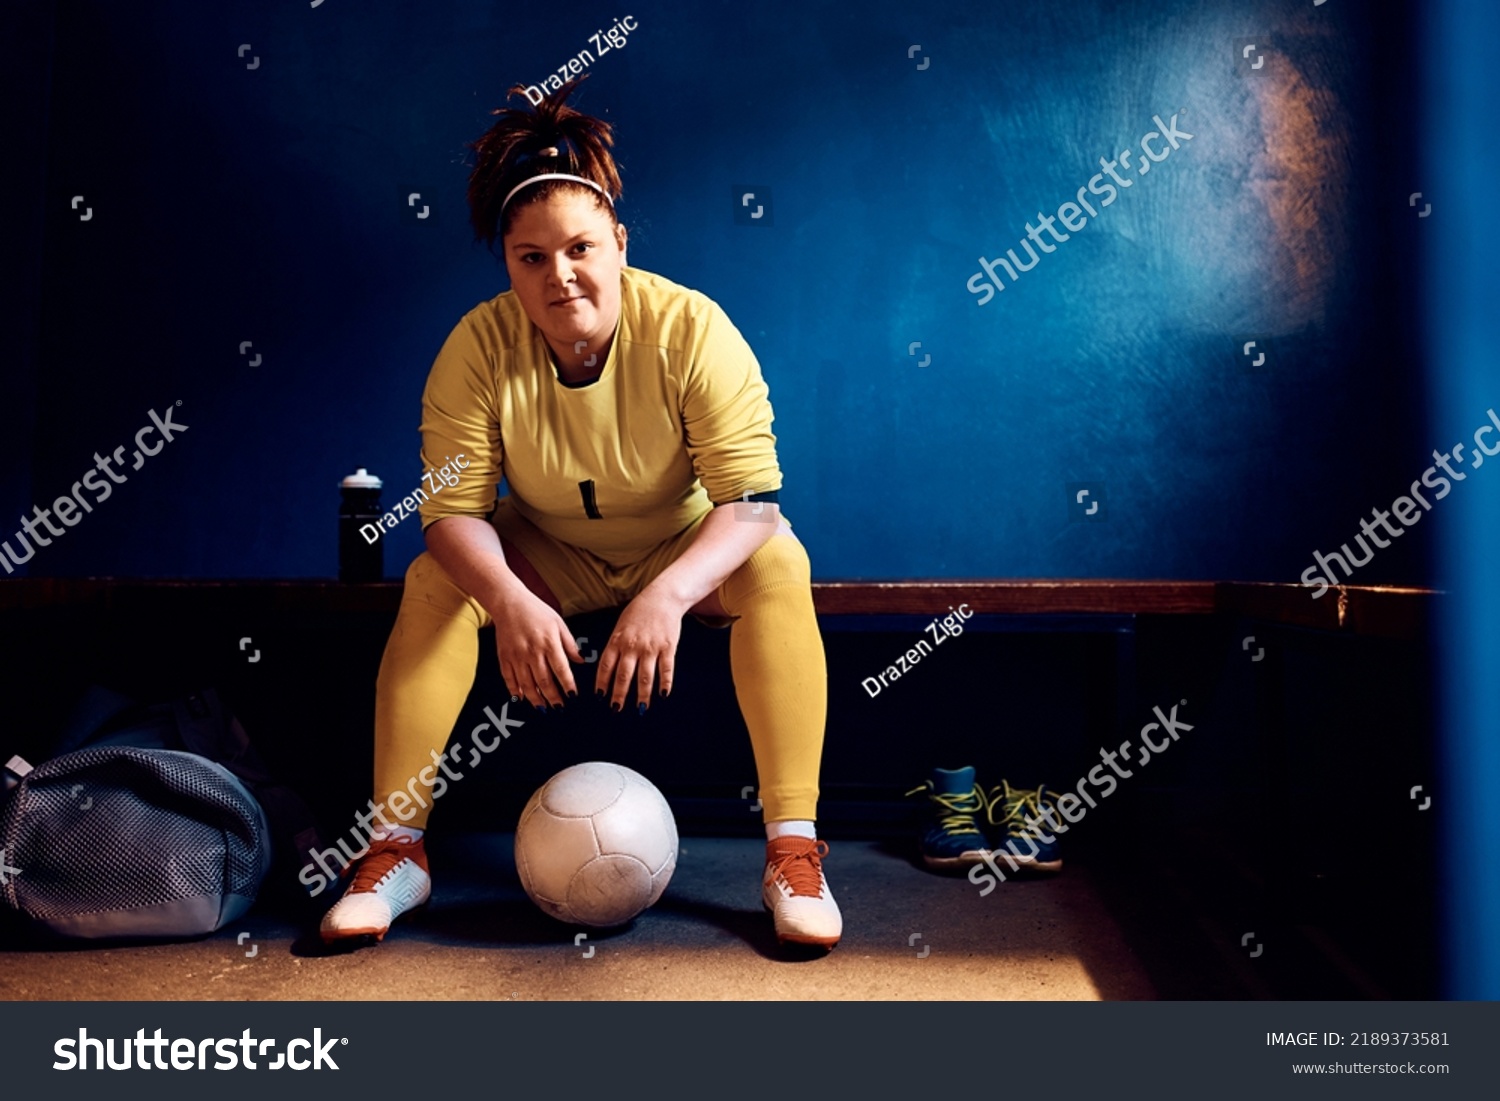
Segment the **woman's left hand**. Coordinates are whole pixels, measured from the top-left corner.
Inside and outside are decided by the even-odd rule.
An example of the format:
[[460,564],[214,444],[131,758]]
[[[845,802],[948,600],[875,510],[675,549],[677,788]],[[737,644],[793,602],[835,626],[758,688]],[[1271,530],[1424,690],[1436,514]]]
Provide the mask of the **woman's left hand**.
[[646,589],[626,605],[600,658],[596,675],[596,693],[609,695],[611,707],[618,712],[626,706],[631,682],[635,683],[638,706],[649,707],[654,683],[659,677],[661,696],[668,695],[672,687],[675,656],[685,610],[676,601]]

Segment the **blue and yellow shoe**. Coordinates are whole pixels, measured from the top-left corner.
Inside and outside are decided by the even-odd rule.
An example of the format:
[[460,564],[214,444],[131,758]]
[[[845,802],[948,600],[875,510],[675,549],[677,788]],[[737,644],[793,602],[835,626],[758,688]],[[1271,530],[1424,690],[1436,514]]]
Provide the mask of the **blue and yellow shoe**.
[[952,770],[934,768],[928,780],[905,794],[909,796],[926,792],[937,819],[922,836],[921,851],[924,862],[930,868],[941,870],[958,869],[983,862],[988,853],[988,844],[975,816],[987,810],[986,798],[976,784],[974,767]]
[[993,859],[1007,862],[1010,870],[1052,873],[1060,871],[1063,865],[1056,833],[1066,831],[1067,824],[1059,832],[1053,824],[1062,821],[1056,806],[1057,793],[1042,786],[1036,789],[1014,789],[1003,779],[1001,785],[991,790],[987,802],[987,819],[999,832],[992,849]]

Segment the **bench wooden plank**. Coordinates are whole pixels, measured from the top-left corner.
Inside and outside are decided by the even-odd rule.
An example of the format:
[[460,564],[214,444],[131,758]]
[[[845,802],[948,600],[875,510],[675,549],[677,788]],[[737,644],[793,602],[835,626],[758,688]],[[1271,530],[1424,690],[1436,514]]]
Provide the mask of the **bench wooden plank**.
[[826,582],[813,584],[815,608],[821,614],[932,614],[967,603],[972,612],[990,614],[1209,614],[1215,610],[1214,582],[1050,579],[998,580],[966,580],[867,582]]
[[1223,612],[1272,621],[1281,625],[1382,637],[1418,639],[1426,637],[1432,625],[1432,614],[1441,591],[1429,589],[1374,586],[1344,586],[1332,588],[1316,600],[1311,597],[1312,590],[1299,585],[1227,582],[1219,584],[1219,610]]

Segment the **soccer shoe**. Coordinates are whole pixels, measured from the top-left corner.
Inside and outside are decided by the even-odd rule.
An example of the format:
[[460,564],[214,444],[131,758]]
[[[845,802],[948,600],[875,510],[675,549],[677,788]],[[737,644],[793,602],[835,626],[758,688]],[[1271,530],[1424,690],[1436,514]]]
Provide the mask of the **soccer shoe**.
[[763,877],[763,905],[772,913],[776,935],[780,942],[833,948],[841,938],[842,916],[822,871],[821,858],[829,852],[827,842],[794,836],[785,836],[768,841],[766,848],[767,860]]
[[921,838],[921,852],[925,864],[931,869],[952,870],[983,862],[990,849],[976,819],[976,815],[988,809],[987,799],[975,783],[975,771],[972,766],[953,770],[934,768],[929,778],[906,795],[910,796],[925,792],[931,803],[936,819]]
[[400,837],[389,837],[373,841],[367,853],[353,867],[352,883],[341,898],[323,917],[319,931],[325,944],[371,936],[380,942],[396,918],[429,900],[431,893],[431,880],[423,840]]
[[990,792],[986,818],[1000,831],[992,848],[992,859],[1005,861],[1013,870],[1051,873],[1061,871],[1062,862],[1054,824],[1059,821],[1056,805],[1057,793],[1042,786],[1037,789],[1016,789],[1002,779],[1002,784]]

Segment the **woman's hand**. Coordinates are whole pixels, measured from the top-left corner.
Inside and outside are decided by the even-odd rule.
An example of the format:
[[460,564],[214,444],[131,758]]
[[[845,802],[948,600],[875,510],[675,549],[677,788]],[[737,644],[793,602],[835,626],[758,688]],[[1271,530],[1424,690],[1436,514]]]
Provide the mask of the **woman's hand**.
[[577,696],[577,690],[569,661],[582,663],[584,659],[563,618],[540,598],[523,589],[518,589],[492,611],[501,673],[511,690],[537,707],[562,707],[565,697]]
[[624,609],[606,647],[600,656],[596,676],[596,693],[608,694],[612,708],[618,712],[625,706],[631,683],[635,683],[638,706],[643,710],[649,706],[654,681],[659,677],[662,697],[668,695],[672,687],[675,656],[680,636],[682,618],[688,609],[661,591],[648,588],[636,596]]
[[459,515],[438,520],[426,529],[425,536],[432,558],[462,591],[469,594],[487,611],[495,626],[500,670],[510,690],[535,706],[562,706],[564,696],[578,693],[568,661],[584,661],[562,616],[534,592],[509,568],[498,532],[487,520]]

